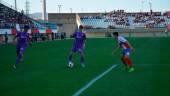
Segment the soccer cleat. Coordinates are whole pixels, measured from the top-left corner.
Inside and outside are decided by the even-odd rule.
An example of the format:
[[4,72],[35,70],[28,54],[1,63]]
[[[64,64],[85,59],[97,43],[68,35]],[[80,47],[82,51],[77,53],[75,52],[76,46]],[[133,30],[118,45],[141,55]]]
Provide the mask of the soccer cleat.
[[128,72],[132,72],[136,70],[132,67],[128,70]]
[[16,65],[14,63],[12,67],[15,71],[16,69]]
[[81,64],[82,67],[85,68],[85,64]]

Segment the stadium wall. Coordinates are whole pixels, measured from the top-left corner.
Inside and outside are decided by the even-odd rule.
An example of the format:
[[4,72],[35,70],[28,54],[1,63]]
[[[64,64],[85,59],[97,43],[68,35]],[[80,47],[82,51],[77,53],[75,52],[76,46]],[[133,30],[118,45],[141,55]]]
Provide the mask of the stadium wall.
[[[0,29],[0,34],[6,34],[7,31],[7,34],[11,35],[12,33],[12,29]],[[45,29],[39,29],[39,33],[46,33],[47,30]],[[53,29],[51,30],[53,33],[57,33],[57,30]],[[31,30],[29,30],[28,33],[31,33]]]
[[74,13],[49,13],[48,16],[49,22],[53,22],[57,24],[58,26],[58,32],[66,32],[67,37],[69,37],[74,31],[77,25],[76,22],[76,14]]
[[110,37],[113,32],[118,32],[123,35],[127,37],[166,37],[168,36],[169,38],[170,34],[170,31],[168,31],[166,32],[164,28],[151,28],[153,29],[147,28],[138,28],[136,29],[87,29],[85,30],[87,35],[87,37],[93,38],[97,37],[95,38],[106,37]]
[[[69,36],[72,35],[72,34],[75,30],[77,26],[76,19],[76,13],[48,13],[48,18],[49,22],[54,22],[58,25],[59,29],[58,27],[58,32],[66,32],[67,37],[71,37]],[[77,14],[81,17],[86,16],[95,16],[101,14],[99,13],[79,13]]]

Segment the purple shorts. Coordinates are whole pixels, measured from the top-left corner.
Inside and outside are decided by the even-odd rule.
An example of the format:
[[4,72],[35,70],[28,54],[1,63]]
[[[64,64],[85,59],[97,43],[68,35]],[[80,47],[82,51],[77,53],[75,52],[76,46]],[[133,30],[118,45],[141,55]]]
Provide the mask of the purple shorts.
[[73,47],[72,50],[72,52],[76,53],[75,52],[83,53],[84,51],[84,49],[82,48],[77,48]]
[[20,53],[24,53],[26,46],[24,45],[17,45],[16,48],[17,54]]

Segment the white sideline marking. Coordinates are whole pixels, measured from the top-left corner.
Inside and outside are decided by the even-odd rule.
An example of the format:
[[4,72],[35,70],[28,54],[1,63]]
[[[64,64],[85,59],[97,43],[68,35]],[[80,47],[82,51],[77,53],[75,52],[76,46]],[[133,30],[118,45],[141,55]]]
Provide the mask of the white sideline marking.
[[139,66],[137,65],[142,66],[170,66],[170,64],[137,64],[134,66]]
[[118,65],[113,65],[101,74],[93,79],[83,87],[73,94],[72,96],[78,96],[84,91],[92,85],[98,80],[108,73]]

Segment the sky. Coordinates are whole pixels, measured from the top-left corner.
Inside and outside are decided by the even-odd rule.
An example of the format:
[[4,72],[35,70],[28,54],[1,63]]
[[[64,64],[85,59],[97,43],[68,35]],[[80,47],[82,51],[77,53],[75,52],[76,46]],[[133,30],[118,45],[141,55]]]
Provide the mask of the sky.
[[[170,11],[170,0],[50,0],[46,0],[47,5],[47,13],[58,13],[59,11],[58,5],[62,5],[61,9],[61,13],[69,13],[72,11],[70,10],[71,8],[73,13],[78,13],[85,12],[83,13],[94,12],[103,12],[107,11],[107,12],[115,10],[122,9],[126,11],[127,12],[138,12],[142,10],[145,11],[150,11],[149,2],[152,2],[152,7],[153,11]],[[42,12],[42,0],[28,0],[30,4],[30,13]],[[22,9],[25,10],[25,4],[26,0],[17,0],[17,5],[18,9]],[[14,5],[14,0],[1,0],[4,1],[11,5]],[[143,1],[143,3],[141,2]]]

